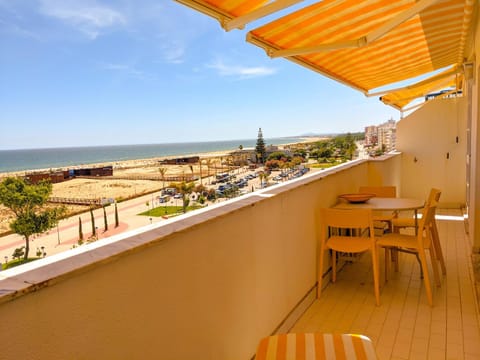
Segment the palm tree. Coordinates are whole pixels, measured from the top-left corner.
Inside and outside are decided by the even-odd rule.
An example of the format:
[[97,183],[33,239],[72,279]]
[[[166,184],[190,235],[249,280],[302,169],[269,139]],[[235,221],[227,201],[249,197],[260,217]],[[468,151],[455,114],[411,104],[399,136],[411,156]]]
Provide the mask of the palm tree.
[[182,183],[176,186],[178,192],[182,193],[182,197],[183,205],[182,203],[183,208],[183,212],[186,213],[187,209],[188,206],[190,201],[189,196],[193,191],[195,185],[192,181],[188,183],[184,181]]
[[160,166],[159,171],[161,175],[163,185],[162,188],[163,190],[165,187],[165,174],[167,170],[167,168],[161,167]]
[[262,185],[264,179],[265,182],[265,187],[268,183],[268,181],[269,175],[266,173],[264,172],[259,174],[260,182]]
[[107,219],[106,208],[104,204],[103,206],[104,222],[104,231],[107,231],[108,229],[108,224]]
[[95,236],[97,235],[96,232],[95,220],[93,212],[93,208],[91,206],[90,208],[91,223],[92,229],[92,236],[96,237]]
[[207,169],[208,175],[207,175],[209,183],[210,185],[210,170],[212,163],[212,159],[209,158],[205,160],[207,167]]
[[190,171],[191,169],[192,177],[192,182],[194,179],[194,172],[193,165],[189,165]]
[[199,164],[200,180],[200,185],[203,185],[202,172],[202,160],[199,159]]
[[80,216],[79,218],[79,241],[83,241],[84,238],[83,234],[82,225],[82,221]]
[[119,225],[119,219],[117,206],[117,202],[115,202],[115,227],[118,227]]

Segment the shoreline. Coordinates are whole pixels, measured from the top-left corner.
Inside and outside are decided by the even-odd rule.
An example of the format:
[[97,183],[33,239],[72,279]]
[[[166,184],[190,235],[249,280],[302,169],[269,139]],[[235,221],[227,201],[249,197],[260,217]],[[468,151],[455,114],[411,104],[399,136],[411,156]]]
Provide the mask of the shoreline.
[[[132,197],[136,197],[159,190],[168,185],[170,181],[161,180],[159,169],[165,167],[164,177],[172,177],[186,175],[201,175],[206,185],[210,183],[209,177],[230,168],[221,160],[226,158],[232,152],[239,149],[231,149],[231,150],[194,153],[186,155],[156,157],[137,159],[74,165],[74,166],[0,173],[0,181],[7,177],[24,176],[28,173],[34,173],[47,172],[51,170],[62,170],[89,167],[113,166],[115,174],[111,177],[87,178],[75,178],[53,184],[52,197],[86,199],[113,198],[118,200]],[[202,166],[198,163],[173,165],[169,164],[160,164],[159,160],[191,156],[199,156],[202,161]],[[0,233],[7,231],[12,215],[8,210],[0,206]],[[296,142],[288,144],[277,145],[279,149],[298,144],[303,144],[318,141],[318,138],[307,138],[302,142]],[[68,205],[69,211],[74,213],[84,207],[78,205]],[[243,148],[248,151],[254,148]]]
[[[53,171],[61,171],[69,169],[87,168],[93,168],[107,166],[113,166],[113,170],[125,170],[144,167],[151,167],[156,165],[161,166],[158,162],[167,159],[187,157],[197,156],[201,159],[218,159],[222,157],[227,156],[232,152],[238,150],[238,147],[233,149],[218,151],[200,152],[187,154],[163,156],[157,157],[132,159],[126,160],[119,160],[89,163],[84,163],[66,166],[34,169],[29,169],[14,171],[0,172],[0,180],[7,177],[24,176],[27,174],[42,173]],[[289,146],[314,142],[324,139],[326,137],[304,137],[302,141],[295,142],[277,145],[279,149]],[[242,150],[252,150],[253,148],[249,147]]]

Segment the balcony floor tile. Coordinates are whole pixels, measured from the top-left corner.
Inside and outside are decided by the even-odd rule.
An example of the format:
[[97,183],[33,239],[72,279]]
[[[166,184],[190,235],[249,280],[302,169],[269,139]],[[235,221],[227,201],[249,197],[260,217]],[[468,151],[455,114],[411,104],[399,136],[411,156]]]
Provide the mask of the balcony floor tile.
[[290,331],[296,332],[361,333],[371,338],[375,346],[379,359],[472,359],[480,358],[480,335],[479,318],[474,276],[471,261],[471,245],[466,234],[461,211],[453,209],[439,209],[436,215],[451,215],[456,219],[437,219],[441,243],[447,267],[447,275],[442,277],[441,287],[436,287],[433,283],[433,274],[431,274],[434,303],[433,309],[428,305],[417,261],[414,256],[407,254],[400,254],[400,272],[390,272],[388,282],[384,282],[383,269],[383,250],[380,255],[381,277],[381,306],[375,306],[370,258],[368,254],[363,255],[357,262],[347,263],[339,273],[335,284],[330,283],[323,291],[320,299],[316,300]]

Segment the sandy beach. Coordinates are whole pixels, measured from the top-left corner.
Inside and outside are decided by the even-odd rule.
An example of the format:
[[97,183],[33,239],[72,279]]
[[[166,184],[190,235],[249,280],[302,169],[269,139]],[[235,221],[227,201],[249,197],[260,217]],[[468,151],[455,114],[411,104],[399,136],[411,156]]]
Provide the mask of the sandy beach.
[[[168,157],[158,157],[160,158],[141,159],[73,166],[68,168],[113,166],[114,172],[114,177],[103,177],[96,179],[77,178],[59,183],[53,184],[52,197],[89,199],[106,198],[123,199],[137,196],[159,190],[164,186],[159,169],[165,168],[165,178],[186,174],[200,177],[200,168],[199,164],[185,165],[166,165],[158,163]],[[229,152],[210,152],[212,153],[194,154],[187,156],[199,156],[202,162],[202,177],[228,170],[228,166],[221,164],[222,160],[225,162]],[[0,234],[9,230],[9,226],[12,216],[8,210],[0,205]],[[0,174],[0,179],[11,176],[23,176],[27,173],[48,171],[49,169],[41,170],[13,172]],[[160,180],[130,180],[123,177],[141,177],[144,176],[154,176]],[[89,209],[84,206],[72,206],[67,206],[70,213]],[[165,181],[165,186],[169,185],[169,181]]]
[[[164,178],[186,175],[191,175],[204,178],[230,169],[228,165],[228,156],[234,150],[226,151],[202,153],[178,156],[182,157],[199,156],[202,164],[180,165],[170,165],[160,164],[159,161],[174,157],[162,157],[130,160],[91,164],[83,164],[68,167],[69,169],[87,167],[113,166],[113,177],[89,178],[77,178],[59,183],[53,184],[52,197],[91,199],[104,198],[124,199],[137,196],[159,190],[164,186],[159,168],[165,168]],[[9,230],[9,223],[11,219],[11,215],[8,210],[0,206],[0,234]],[[0,179],[10,176],[23,176],[27,173],[47,171],[51,169],[14,172],[6,173],[0,173]],[[84,206],[69,206],[67,210],[71,213],[89,209]],[[147,176],[159,179],[157,180],[144,180],[131,178]],[[317,142],[320,138],[310,138],[304,142]],[[279,146],[280,149],[297,143]],[[169,186],[169,181],[165,181],[165,186]]]

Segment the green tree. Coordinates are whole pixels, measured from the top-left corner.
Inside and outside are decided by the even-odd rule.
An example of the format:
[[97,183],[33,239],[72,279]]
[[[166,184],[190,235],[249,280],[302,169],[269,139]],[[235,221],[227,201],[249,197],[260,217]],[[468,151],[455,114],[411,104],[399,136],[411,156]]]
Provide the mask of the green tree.
[[93,208],[91,206],[90,211],[91,222],[92,230],[92,236],[96,237],[95,236],[97,235],[96,232],[95,220],[93,212]]
[[115,201],[115,228],[119,226],[119,218],[117,204]]
[[165,174],[167,170],[168,169],[164,167],[160,167],[159,170],[159,171],[161,175],[163,186],[162,188],[164,189],[165,187]]
[[107,231],[108,229],[108,224],[107,219],[106,208],[104,204],[103,208],[104,220],[104,231]]
[[202,169],[202,160],[199,159],[198,163],[199,167],[200,179],[200,184],[203,185]]
[[176,188],[178,192],[182,194],[183,210],[185,214],[190,201],[189,195],[193,192],[195,185],[192,181],[188,183],[184,181],[181,183],[176,185]]
[[257,163],[264,163],[266,154],[265,142],[263,136],[263,134],[261,128],[259,128],[257,140],[255,150],[256,155],[257,153]]
[[83,242],[84,236],[83,234],[82,223],[81,217],[79,217],[79,241],[82,242]]
[[271,153],[267,158],[267,160],[281,160],[284,162],[291,160],[291,156],[282,151],[278,151]]
[[304,159],[305,159],[307,155],[307,151],[305,149],[301,148],[302,149],[295,149],[294,153],[293,154],[294,157],[300,157]]
[[210,171],[212,164],[212,159],[206,159],[205,161],[207,168],[208,175],[207,176],[208,180],[208,184],[210,184]]
[[193,165],[189,165],[190,170],[192,174],[192,182],[194,178],[194,172]]
[[24,259],[27,261],[30,247],[30,236],[42,233],[54,227],[60,218],[66,212],[63,206],[52,208],[46,206],[47,201],[52,191],[52,184],[47,181],[42,181],[37,184],[30,184],[20,178],[8,177],[0,183],[0,204],[2,204],[14,213],[15,218],[10,224],[11,230],[25,238],[25,246]]

